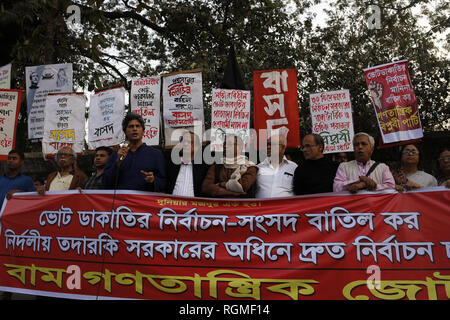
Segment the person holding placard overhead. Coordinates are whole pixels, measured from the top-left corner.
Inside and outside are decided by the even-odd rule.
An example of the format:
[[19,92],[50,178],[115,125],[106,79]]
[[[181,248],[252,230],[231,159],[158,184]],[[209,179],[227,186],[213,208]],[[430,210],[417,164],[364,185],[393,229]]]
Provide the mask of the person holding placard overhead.
[[138,190],[143,191],[164,192],[166,185],[166,171],[164,158],[161,151],[145,144],[142,140],[145,128],[145,123],[142,117],[135,113],[128,113],[125,117],[122,123],[122,128],[125,134],[128,144],[113,152],[109,158],[103,174],[103,185],[108,189]]

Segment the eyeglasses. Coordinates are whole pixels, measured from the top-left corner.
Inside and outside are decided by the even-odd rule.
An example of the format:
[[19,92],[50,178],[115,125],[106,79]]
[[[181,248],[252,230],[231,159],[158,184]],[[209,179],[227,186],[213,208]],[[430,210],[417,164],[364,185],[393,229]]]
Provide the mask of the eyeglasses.
[[307,145],[304,145],[299,149],[303,151],[303,150],[312,148],[313,147],[318,145],[313,145],[305,144]]
[[69,153],[58,153],[57,156],[58,158],[65,157],[73,156],[73,154]]
[[419,154],[419,152],[415,150],[405,149],[402,153],[404,154],[415,155]]
[[450,156],[445,156],[438,159],[441,161],[450,161]]

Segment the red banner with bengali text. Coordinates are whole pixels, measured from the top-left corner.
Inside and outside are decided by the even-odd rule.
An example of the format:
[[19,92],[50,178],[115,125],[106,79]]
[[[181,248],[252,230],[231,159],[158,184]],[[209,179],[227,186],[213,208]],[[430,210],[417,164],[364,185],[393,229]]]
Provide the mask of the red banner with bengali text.
[[34,193],[18,194],[5,202],[0,218],[0,291],[79,299],[161,299],[168,300],[277,299],[298,300],[321,299],[402,299],[449,300],[450,293],[450,190],[439,187],[416,192],[400,193],[328,194],[267,200],[251,199],[244,200],[189,198],[143,192],[121,191],[49,192],[43,197]]
[[[258,135],[258,139],[265,139],[266,137],[261,135],[260,129],[266,130],[270,133],[271,129],[282,129],[287,130],[287,148],[296,148],[300,147],[299,121],[299,112],[297,86],[297,69],[279,69],[277,70],[267,70],[253,71],[254,103],[254,128]],[[265,145],[266,141],[260,142],[259,146]]]

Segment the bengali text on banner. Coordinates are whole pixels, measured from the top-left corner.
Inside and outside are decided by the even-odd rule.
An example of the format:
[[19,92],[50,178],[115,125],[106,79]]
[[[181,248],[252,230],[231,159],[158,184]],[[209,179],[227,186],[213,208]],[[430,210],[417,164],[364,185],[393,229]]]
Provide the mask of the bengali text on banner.
[[[6,201],[0,217],[0,290],[81,299],[111,298],[154,299],[206,299],[246,299],[255,300],[278,299],[298,300],[317,299],[403,299],[448,300],[450,296],[450,219],[450,190],[439,187],[418,192],[400,193],[331,194],[264,200],[251,199],[237,200],[175,197],[170,195],[125,191],[50,192],[43,197],[33,193],[19,194]],[[367,268],[379,268],[378,279],[369,287]]]

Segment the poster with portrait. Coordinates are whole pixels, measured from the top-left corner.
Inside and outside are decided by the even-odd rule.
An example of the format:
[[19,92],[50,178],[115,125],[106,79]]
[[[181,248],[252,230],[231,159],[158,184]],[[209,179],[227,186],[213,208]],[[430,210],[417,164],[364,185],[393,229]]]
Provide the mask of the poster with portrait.
[[17,128],[17,122],[20,109],[22,94],[22,90],[0,89],[0,161],[4,161],[7,160],[8,154],[11,150],[15,148],[15,140]]
[[159,145],[160,127],[160,98],[161,78],[159,77],[153,77],[133,78],[131,81],[131,86],[130,103],[131,111],[140,115],[144,118],[145,126],[143,142],[149,145]]
[[327,153],[348,152],[353,151],[352,141],[354,134],[351,102],[350,97],[350,93],[348,89],[339,90],[315,93],[310,93],[310,109],[312,121],[312,132],[321,135],[324,140],[325,147],[323,153]]
[[88,127],[88,143],[90,148],[94,149],[101,146],[112,146],[117,145],[123,142],[125,138],[122,128],[122,123],[125,112],[125,90],[123,87],[119,87],[98,92],[91,97],[89,110]]
[[81,153],[84,145],[85,129],[85,113],[87,98],[83,93],[65,93],[61,94],[49,94],[46,99],[45,110],[44,133],[42,141],[42,151],[44,155],[55,154],[61,147],[68,146],[72,148],[77,153]]
[[64,64],[57,64],[26,67],[26,88],[28,116],[28,139],[42,139],[44,126],[44,116],[45,102],[46,98],[49,93],[68,93],[73,91],[73,78],[72,63],[68,63]]
[[163,82],[162,92],[163,98],[163,115],[166,127],[185,127],[194,126],[195,123],[203,123],[204,119],[203,108],[202,77],[201,71],[191,70],[193,71],[184,71],[162,76]]
[[382,138],[384,144],[392,143],[400,141],[415,140],[423,137],[423,133],[419,114],[417,100],[414,93],[411,82],[408,69],[408,60],[403,60],[365,69],[364,70],[366,82],[369,90],[371,100],[374,107]]
[[233,133],[240,137],[244,143],[244,151],[246,150],[249,142],[250,116],[250,91],[234,89],[212,89],[212,96],[211,119],[211,151],[222,151],[224,139],[226,133]]

